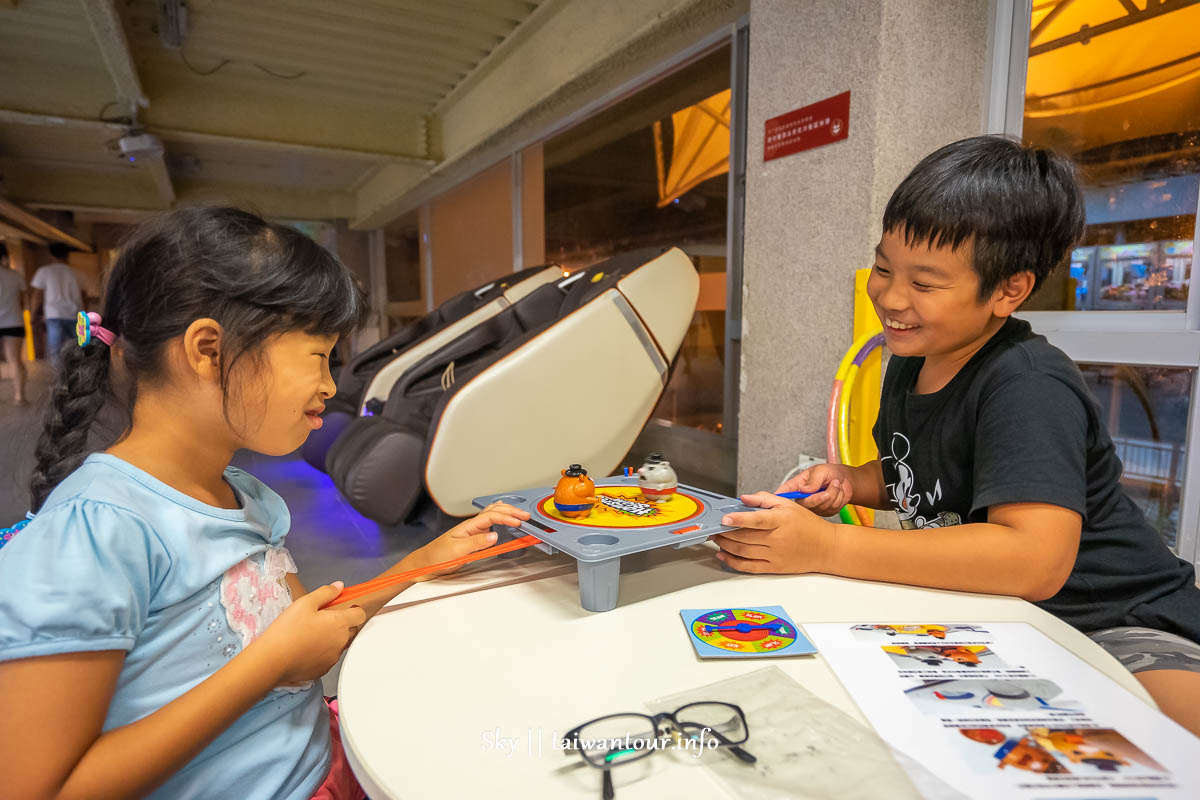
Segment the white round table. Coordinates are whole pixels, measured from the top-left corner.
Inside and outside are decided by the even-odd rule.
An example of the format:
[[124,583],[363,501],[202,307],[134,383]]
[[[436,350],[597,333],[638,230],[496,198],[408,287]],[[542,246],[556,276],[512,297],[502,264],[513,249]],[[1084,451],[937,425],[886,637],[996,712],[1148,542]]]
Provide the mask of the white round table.
[[[1018,598],[940,591],[822,576],[752,576],[723,571],[709,544],[681,550],[659,550],[623,559],[618,608],[593,614],[580,607],[574,559],[528,551],[518,559],[492,559],[470,573],[419,584],[402,593],[363,628],[346,655],[339,679],[340,730],[352,768],[372,800],[438,797],[598,797],[601,772],[551,746],[555,736],[596,717],[618,712],[645,712],[645,702],[775,664],[811,692],[864,724],[866,720],[821,656],[739,660],[698,660],[681,621],[680,609],[782,605],[796,622],[1028,622],[1148,703],[1153,702],[1131,674],[1086,636],[1045,612]],[[655,755],[612,772],[620,800],[669,796],[696,798],[728,796],[704,769],[688,769],[670,758]]]

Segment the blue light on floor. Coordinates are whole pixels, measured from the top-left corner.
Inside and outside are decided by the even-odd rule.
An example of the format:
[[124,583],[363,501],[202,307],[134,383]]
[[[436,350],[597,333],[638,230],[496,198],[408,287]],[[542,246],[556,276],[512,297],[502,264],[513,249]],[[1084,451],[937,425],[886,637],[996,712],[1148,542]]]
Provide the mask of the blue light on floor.
[[384,555],[387,550],[382,541],[383,535],[378,524],[359,513],[342,496],[328,475],[312,467],[296,455],[275,458],[240,452],[233,462],[256,477],[284,498],[292,517],[292,530],[289,536],[289,545],[298,535],[327,552],[372,558]]

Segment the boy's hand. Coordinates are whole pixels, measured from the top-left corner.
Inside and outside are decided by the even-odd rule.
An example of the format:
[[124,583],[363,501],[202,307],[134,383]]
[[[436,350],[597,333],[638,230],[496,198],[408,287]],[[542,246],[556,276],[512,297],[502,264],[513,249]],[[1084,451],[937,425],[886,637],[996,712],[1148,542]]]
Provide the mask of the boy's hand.
[[323,605],[330,602],[341,592],[343,586],[340,581],[319,588],[300,597],[284,610],[250,646],[270,654],[271,663],[279,670],[278,685],[288,685],[318,679],[331,669],[366,619],[365,611],[357,606],[323,609]]
[[[516,527],[529,518],[529,513],[503,503],[493,503],[477,515],[461,523],[414,553],[415,566],[435,564],[475,552],[495,544],[499,535],[492,530],[493,525]],[[414,580],[422,581],[455,571],[459,567],[452,567]]]
[[853,486],[851,478],[851,468],[841,464],[826,464],[815,465],[803,471],[796,476],[784,482],[775,492],[800,491],[810,493],[810,497],[801,499],[798,503],[820,516],[836,516],[841,508],[850,503],[853,496]]
[[721,524],[739,526],[739,530],[716,535],[711,539],[722,548],[716,558],[735,569],[750,573],[799,573],[823,571],[833,546],[834,526],[810,511],[791,501],[766,492],[742,496],[742,503],[764,510],[727,514]]

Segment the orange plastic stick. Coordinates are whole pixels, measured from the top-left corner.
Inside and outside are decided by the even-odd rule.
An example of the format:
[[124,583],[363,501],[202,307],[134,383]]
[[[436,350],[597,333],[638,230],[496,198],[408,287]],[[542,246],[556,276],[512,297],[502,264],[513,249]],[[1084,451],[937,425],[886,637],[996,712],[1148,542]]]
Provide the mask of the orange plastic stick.
[[530,534],[517,539],[444,562],[410,570],[343,588],[342,592],[331,602],[321,608],[327,607],[363,596],[383,588],[410,581],[418,577],[468,563],[524,548],[542,542]]

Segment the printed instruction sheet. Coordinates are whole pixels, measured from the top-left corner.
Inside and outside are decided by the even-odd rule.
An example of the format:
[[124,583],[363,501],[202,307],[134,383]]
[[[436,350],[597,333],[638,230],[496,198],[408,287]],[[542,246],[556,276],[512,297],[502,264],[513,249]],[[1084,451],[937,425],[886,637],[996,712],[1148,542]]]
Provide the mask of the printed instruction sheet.
[[819,623],[803,627],[881,737],[970,798],[1056,798],[1200,798],[1200,740],[1027,623]]

